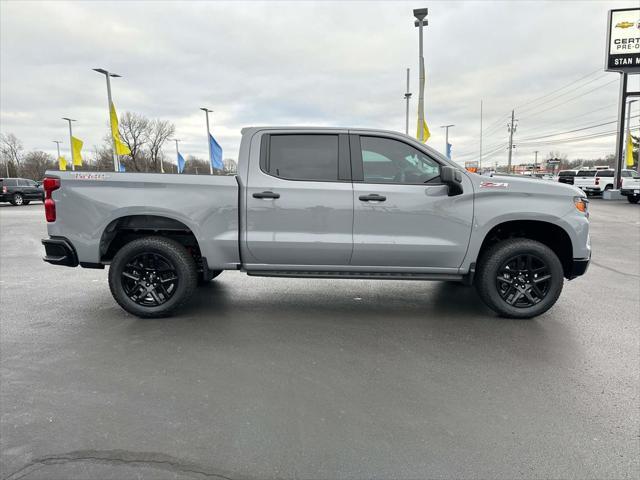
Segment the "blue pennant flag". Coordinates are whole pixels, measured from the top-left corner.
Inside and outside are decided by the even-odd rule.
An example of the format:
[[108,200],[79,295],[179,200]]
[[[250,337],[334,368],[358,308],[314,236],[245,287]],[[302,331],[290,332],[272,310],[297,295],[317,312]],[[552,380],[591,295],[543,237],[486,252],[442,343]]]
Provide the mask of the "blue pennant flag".
[[120,163],[119,166],[119,172],[126,172],[126,170],[124,164]]
[[211,157],[210,159],[211,165],[214,169],[223,170],[224,166],[222,158],[222,149],[221,147],[211,134],[209,134],[210,149],[210,153]]
[[183,173],[185,165],[185,161],[182,155],[178,151],[177,156],[177,163],[178,173]]
[[451,159],[451,154],[452,144],[448,143],[447,144],[446,151],[446,155],[448,159]]

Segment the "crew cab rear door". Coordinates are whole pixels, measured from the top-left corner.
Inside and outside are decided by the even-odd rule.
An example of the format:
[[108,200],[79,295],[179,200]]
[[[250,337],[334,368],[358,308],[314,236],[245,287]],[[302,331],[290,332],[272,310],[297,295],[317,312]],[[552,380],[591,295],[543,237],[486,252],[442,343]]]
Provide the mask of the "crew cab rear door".
[[416,269],[446,273],[456,272],[463,260],[469,243],[473,217],[473,188],[467,176],[463,175],[463,194],[455,196],[448,196],[448,187],[440,182],[441,161],[409,144],[403,136],[391,134],[387,136],[362,134],[351,136],[351,150],[354,187],[354,248],[351,264],[355,266],[380,267],[398,267],[409,270]]
[[348,131],[315,129],[307,131],[285,129],[260,131],[252,141],[247,184],[245,189],[246,219],[245,231],[246,247],[242,260],[247,269],[276,269],[280,267],[309,265],[316,266],[348,265],[352,251],[353,201],[349,156]]

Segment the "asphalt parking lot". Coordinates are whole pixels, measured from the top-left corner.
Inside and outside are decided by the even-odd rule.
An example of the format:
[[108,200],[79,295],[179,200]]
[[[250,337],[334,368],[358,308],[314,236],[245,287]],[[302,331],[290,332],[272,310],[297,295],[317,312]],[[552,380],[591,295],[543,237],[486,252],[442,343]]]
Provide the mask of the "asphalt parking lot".
[[473,289],[453,284],[391,281],[311,280],[254,278],[230,271],[197,292],[194,300],[174,318],[143,321],[120,310],[109,293],[106,270],[71,269],[43,264],[40,240],[47,234],[41,203],[18,208],[0,204],[0,342],[1,478],[6,479],[140,479],[399,478],[639,478],[640,290],[640,206],[594,199],[591,204],[593,260],[587,275],[567,283],[557,306],[533,321],[500,319],[481,304]]

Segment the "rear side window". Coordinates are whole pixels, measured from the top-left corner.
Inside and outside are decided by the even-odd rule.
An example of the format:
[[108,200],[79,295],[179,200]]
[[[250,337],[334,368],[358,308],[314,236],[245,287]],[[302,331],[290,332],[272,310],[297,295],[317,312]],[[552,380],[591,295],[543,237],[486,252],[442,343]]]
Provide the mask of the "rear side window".
[[594,177],[596,173],[596,171],[594,170],[582,170],[577,173],[577,176],[582,177]]
[[5,186],[9,186],[14,187],[12,186],[17,186],[16,180],[14,179],[5,179],[2,181],[2,185]]
[[612,177],[614,176],[614,172],[611,170],[602,170],[598,172],[597,176],[600,177]]
[[339,181],[339,135],[304,135],[299,135],[270,135],[267,148],[268,154],[265,167],[267,172],[271,175],[285,179],[294,180],[327,181]]

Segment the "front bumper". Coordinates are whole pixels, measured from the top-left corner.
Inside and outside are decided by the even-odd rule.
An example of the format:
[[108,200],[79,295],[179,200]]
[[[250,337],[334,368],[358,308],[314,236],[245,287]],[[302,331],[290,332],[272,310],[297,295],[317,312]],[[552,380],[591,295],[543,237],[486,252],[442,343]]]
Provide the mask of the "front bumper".
[[78,263],[77,255],[73,246],[66,238],[60,237],[53,237],[48,239],[43,239],[42,242],[45,248],[46,256],[42,258],[44,261],[52,264],[72,267],[76,267]]

